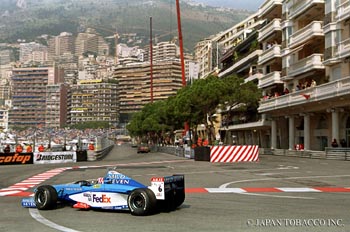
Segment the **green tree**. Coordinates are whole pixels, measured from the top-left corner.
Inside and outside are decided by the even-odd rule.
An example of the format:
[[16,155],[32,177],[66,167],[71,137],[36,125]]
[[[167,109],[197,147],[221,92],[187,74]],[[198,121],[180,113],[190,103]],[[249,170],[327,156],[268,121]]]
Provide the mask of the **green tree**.
[[213,140],[215,135],[213,126],[215,118],[210,117],[216,113],[218,109],[226,109],[230,110],[235,109],[239,106],[241,111],[245,111],[248,108],[257,107],[261,95],[255,84],[251,82],[245,83],[244,80],[235,76],[231,76],[224,78],[219,78],[215,76],[210,76],[205,79],[196,80],[193,84],[180,89],[174,97],[171,97],[166,100],[148,104],[140,112],[135,113],[130,123],[127,128],[132,136],[138,136],[144,140],[156,142],[163,137],[166,132],[172,132],[177,129],[183,128],[186,121],[197,135],[197,126],[203,123],[206,127],[209,143]]

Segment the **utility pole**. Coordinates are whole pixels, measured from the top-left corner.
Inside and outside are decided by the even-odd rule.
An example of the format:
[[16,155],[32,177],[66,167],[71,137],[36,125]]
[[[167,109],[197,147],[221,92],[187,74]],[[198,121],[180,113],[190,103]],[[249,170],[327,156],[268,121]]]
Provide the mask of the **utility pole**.
[[152,17],[150,17],[150,89],[151,99],[151,103],[153,103],[153,47],[152,24]]
[[[182,86],[184,87],[186,86],[185,67],[184,59],[183,42],[182,31],[181,22],[180,7],[179,0],[176,0],[177,17],[178,27],[179,44],[180,48],[180,60],[181,64],[182,82]],[[190,135],[190,129],[189,123],[187,120],[184,124],[184,128],[185,134],[186,134],[188,130]]]
[[183,41],[182,33],[181,22],[180,7],[179,0],[176,0],[177,15],[178,29],[179,42],[180,50],[180,59],[181,63],[182,79],[182,85],[183,87],[186,86],[185,68],[184,61]]

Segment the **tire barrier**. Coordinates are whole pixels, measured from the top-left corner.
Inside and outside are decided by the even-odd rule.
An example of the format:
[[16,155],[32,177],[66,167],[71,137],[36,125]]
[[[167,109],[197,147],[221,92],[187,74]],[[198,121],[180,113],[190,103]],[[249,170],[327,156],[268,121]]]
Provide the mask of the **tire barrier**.
[[85,150],[81,151],[78,151],[76,152],[77,156],[77,162],[87,161],[88,160],[87,157],[87,151]]
[[194,150],[194,157],[195,161],[210,161],[210,147],[202,146],[198,147],[195,147]]
[[255,162],[259,160],[259,147],[256,145],[246,145],[242,146],[214,146],[210,148],[210,162]]

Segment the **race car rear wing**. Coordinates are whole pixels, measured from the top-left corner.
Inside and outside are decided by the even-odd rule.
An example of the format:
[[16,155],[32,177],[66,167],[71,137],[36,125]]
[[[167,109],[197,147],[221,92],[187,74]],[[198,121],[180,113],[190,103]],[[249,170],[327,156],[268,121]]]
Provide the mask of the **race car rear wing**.
[[183,192],[184,195],[184,191],[185,186],[184,181],[184,175],[171,175],[173,176],[159,177],[152,177],[151,180],[151,186],[148,187],[153,191],[155,195],[157,200],[166,200],[166,196],[167,196],[169,192]]

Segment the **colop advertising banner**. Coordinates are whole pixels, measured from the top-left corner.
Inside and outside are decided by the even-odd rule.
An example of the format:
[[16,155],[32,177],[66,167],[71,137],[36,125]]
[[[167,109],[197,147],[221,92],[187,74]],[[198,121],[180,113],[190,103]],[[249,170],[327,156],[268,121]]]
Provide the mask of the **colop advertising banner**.
[[34,155],[34,164],[41,164],[60,163],[66,163],[77,162],[77,156],[75,151],[64,151],[60,152],[35,152]]

